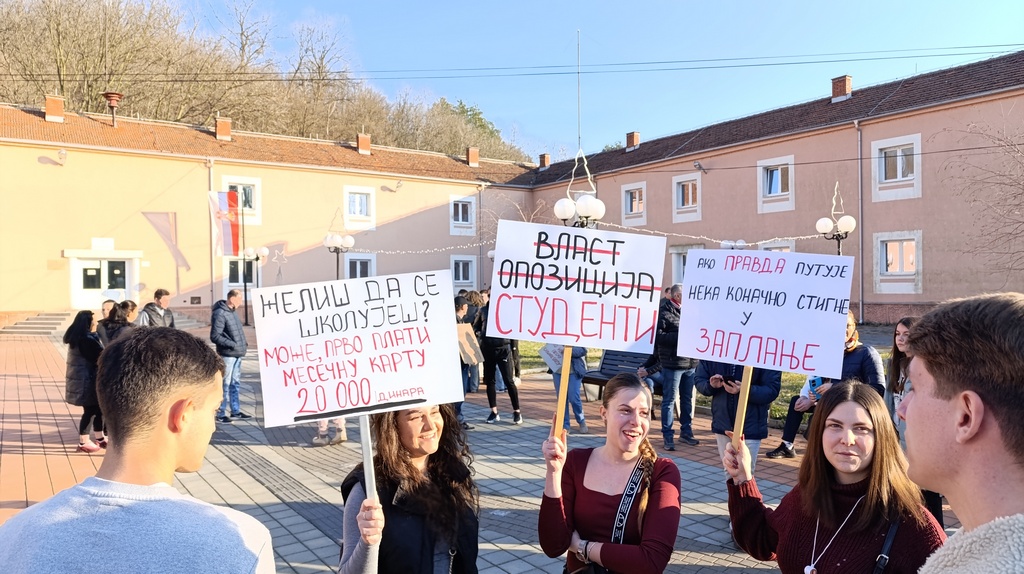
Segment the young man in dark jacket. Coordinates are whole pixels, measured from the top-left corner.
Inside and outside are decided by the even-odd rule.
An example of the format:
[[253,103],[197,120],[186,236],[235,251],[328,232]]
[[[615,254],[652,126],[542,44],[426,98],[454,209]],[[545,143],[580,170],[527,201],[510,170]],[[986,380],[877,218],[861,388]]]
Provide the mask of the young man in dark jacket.
[[247,342],[242,324],[235,311],[242,304],[242,296],[239,290],[233,289],[228,292],[226,300],[218,301],[214,306],[212,315],[210,339],[215,344],[218,355],[223,359],[225,366],[223,381],[223,400],[216,414],[218,422],[231,423],[233,418],[248,419],[253,418],[240,410],[239,389],[241,361],[247,350]]
[[691,446],[696,446],[700,442],[693,437],[692,420],[694,409],[693,379],[696,362],[692,359],[678,356],[676,351],[678,341],[682,285],[676,284],[671,287],[669,298],[662,301],[659,311],[655,347],[661,363],[663,376],[663,388],[661,408],[662,422],[662,430],[665,450],[675,451],[673,423],[675,402],[679,399],[680,440]]
[[140,326],[161,326],[165,327],[176,328],[173,312],[169,308],[171,301],[170,296],[170,292],[165,289],[157,289],[154,293],[154,301],[147,303],[139,314],[137,321]]
[[[694,378],[697,391],[706,396],[712,397],[712,432],[716,435],[720,458],[724,453],[726,444],[731,440],[724,433],[734,429],[744,366],[700,360],[696,369]],[[751,472],[753,472],[761,441],[768,437],[768,421],[770,404],[779,396],[781,388],[781,372],[757,368],[753,368],[748,401],[743,430],[744,441],[751,453]]]

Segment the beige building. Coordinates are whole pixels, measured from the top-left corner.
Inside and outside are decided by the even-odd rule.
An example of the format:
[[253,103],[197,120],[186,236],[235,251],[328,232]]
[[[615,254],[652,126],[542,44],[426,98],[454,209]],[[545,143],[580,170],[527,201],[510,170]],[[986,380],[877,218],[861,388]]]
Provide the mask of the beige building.
[[[285,284],[432,269],[450,269],[455,289],[485,287],[489,281],[494,232],[498,218],[554,221],[553,202],[586,186],[567,186],[574,161],[554,163],[545,153],[537,166],[484,159],[471,147],[463,157],[372,146],[368,134],[351,144],[230,131],[230,120],[220,119],[214,128],[68,113],[60,98],[50,96],[43,110],[0,105],[0,326],[37,311],[95,308],[106,298],[148,301],[157,287],[172,291],[174,309],[205,317],[211,304],[233,287]],[[988,256],[994,240],[987,222],[985,170],[1006,171],[1001,150],[983,135],[1002,132],[1024,139],[1024,54],[1019,53],[857,90],[848,76],[832,80],[832,96],[650,141],[630,131],[625,148],[588,157],[599,197],[607,205],[604,228],[640,229],[669,235],[665,284],[681,280],[687,250],[743,239],[748,248],[834,253],[837,245],[814,231],[818,218],[852,214],[858,226],[842,243],[843,253],[857,258],[851,306],[868,321],[891,322],[947,298],[1003,289],[1024,290],[1021,273],[1007,272]],[[242,198],[240,247],[267,248],[267,256],[256,260],[218,251],[208,195],[231,190]],[[333,254],[322,243],[331,232],[355,237],[354,249]],[[996,251],[1017,249],[1011,242],[995,245]]]

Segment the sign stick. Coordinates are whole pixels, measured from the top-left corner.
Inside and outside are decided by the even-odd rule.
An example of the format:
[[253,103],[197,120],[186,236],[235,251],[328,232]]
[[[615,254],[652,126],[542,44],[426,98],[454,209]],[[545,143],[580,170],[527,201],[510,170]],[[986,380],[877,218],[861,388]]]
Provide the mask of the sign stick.
[[738,453],[744,430],[745,418],[748,404],[753,367],[749,366],[744,366],[737,408],[732,440],[733,445]]
[[562,365],[558,394],[555,409],[555,415],[551,433],[551,436],[556,436],[560,438],[563,426],[565,410],[568,394],[569,377],[571,369],[572,351],[573,347],[565,344],[563,352]]
[[359,415],[360,439],[362,450],[365,486],[367,499],[378,502],[378,494],[376,488],[375,472],[373,464],[373,456],[372,443],[369,422],[369,415]]

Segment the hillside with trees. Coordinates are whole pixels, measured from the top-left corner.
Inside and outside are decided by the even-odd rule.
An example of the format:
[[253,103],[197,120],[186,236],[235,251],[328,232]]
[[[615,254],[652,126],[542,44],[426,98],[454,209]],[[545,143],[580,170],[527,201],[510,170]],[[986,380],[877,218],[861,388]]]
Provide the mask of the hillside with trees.
[[210,126],[217,115],[232,118],[235,129],[351,142],[357,132],[372,134],[374,144],[463,155],[467,146],[479,147],[482,157],[525,161],[526,154],[502,135],[477,107],[442,99],[427,103],[404,93],[390,102],[383,94],[351,76],[345,60],[343,39],[329,27],[306,25],[292,29],[290,55],[283,59],[274,53],[271,41],[276,33],[272,22],[255,15],[252,3],[230,6],[230,18],[216,21],[217,34],[202,33],[195,19],[169,0],[0,0],[0,102],[40,107],[44,93],[64,96],[68,111],[107,112],[107,104],[101,93],[110,91],[124,94],[118,114]]

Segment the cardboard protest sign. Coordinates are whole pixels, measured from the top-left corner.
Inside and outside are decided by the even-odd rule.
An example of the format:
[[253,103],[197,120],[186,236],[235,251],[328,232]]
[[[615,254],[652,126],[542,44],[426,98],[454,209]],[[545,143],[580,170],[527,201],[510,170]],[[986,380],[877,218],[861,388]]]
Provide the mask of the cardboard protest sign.
[[661,281],[664,267],[665,237],[652,236],[501,220],[498,227],[487,329],[487,336],[646,353],[652,351],[656,331]]
[[564,351],[564,346],[555,344],[547,343],[539,349],[539,355],[551,370],[553,372],[561,372],[561,368]]
[[449,270],[434,271],[338,281],[260,288],[252,291],[266,427],[272,427],[347,415],[376,413],[422,405],[456,402],[464,400],[455,323],[452,312],[453,296]]
[[476,335],[471,325],[464,323],[457,323],[457,334],[460,354],[462,362],[468,365],[475,365],[483,362],[483,355]]
[[679,339],[677,353],[681,356],[769,369],[837,378],[841,376],[847,318],[854,262],[853,257],[798,253],[766,252],[747,253],[728,250],[690,250],[687,255],[683,286]]

